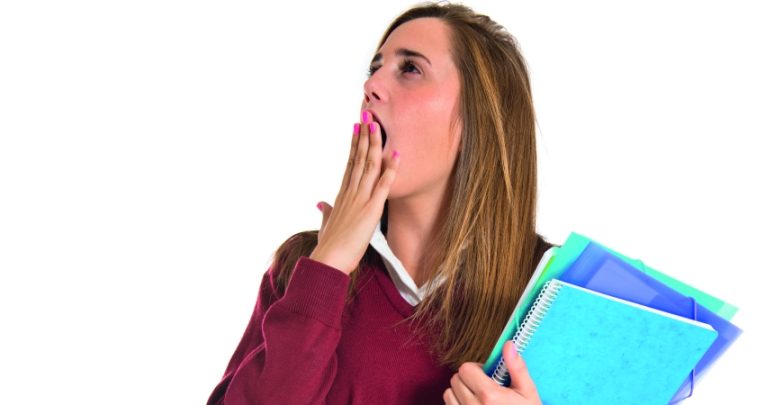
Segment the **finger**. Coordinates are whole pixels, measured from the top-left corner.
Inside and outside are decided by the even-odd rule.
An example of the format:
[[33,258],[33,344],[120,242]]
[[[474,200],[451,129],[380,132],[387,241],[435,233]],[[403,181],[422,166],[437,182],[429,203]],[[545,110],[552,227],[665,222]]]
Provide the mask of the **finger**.
[[392,156],[391,163],[386,168],[376,185],[373,191],[370,199],[376,204],[382,207],[389,194],[390,189],[396,177],[400,161],[400,154],[394,149]]
[[360,127],[355,154],[351,162],[352,166],[349,182],[347,189],[348,192],[355,194],[358,188],[360,179],[363,175],[369,144],[369,135],[368,124],[372,122],[372,117],[370,113],[365,110],[361,117],[363,121]]
[[373,188],[380,177],[382,148],[382,138],[380,130],[380,125],[375,122],[369,123],[369,146],[362,177],[359,186],[359,193],[368,199],[371,194]]
[[458,371],[458,375],[460,380],[473,395],[479,398],[488,396],[491,392],[496,391],[499,387],[490,377],[486,375],[477,363],[468,362],[461,365]]
[[473,404],[478,403],[474,393],[468,388],[462,379],[460,373],[455,373],[450,382],[451,387],[454,394],[460,404]]
[[355,154],[358,143],[360,127],[360,123],[354,123],[352,141],[348,160],[341,186],[340,194],[342,194],[342,191],[348,188],[350,176],[351,171],[352,171]]
[[322,201],[317,204],[317,206],[322,213],[323,216],[321,226],[319,232],[319,240],[326,226],[326,224],[332,212],[333,207],[327,203]]
[[509,371],[511,382],[510,388],[521,394],[524,398],[532,400],[539,399],[535,385],[529,373],[525,362],[516,350],[516,349],[511,339],[503,346],[503,357]]
[[450,387],[449,389],[448,388],[444,393],[443,398],[446,405],[460,405],[460,404],[453,391]]

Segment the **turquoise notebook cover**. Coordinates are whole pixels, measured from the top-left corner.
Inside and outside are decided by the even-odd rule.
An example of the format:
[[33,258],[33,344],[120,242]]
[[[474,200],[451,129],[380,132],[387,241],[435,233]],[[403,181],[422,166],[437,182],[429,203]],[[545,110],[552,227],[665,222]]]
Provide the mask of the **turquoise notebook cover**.
[[718,333],[708,325],[605,295],[555,279],[547,283],[513,339],[526,364],[544,405],[569,404],[657,404],[666,405],[716,338]]
[[719,333],[717,338],[696,366],[694,379],[686,378],[682,388],[673,398],[678,399],[685,398],[690,394],[692,386],[696,385],[719,357],[729,348],[742,332],[740,328],[714,313],[702,305],[697,305],[694,299],[683,295],[636,268],[631,264],[608,251],[608,249],[596,243],[589,243],[572,265],[563,273],[556,278],[560,280],[601,293],[707,324]]

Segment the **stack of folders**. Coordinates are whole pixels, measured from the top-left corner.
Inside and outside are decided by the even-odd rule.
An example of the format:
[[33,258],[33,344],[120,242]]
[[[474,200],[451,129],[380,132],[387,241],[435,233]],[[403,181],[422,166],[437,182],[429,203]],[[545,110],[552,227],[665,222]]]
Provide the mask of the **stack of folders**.
[[701,378],[743,331],[730,322],[737,308],[625,256],[576,233],[572,233],[563,246],[552,248],[543,258],[532,277],[491,354],[484,364],[484,371],[500,384],[509,385],[509,378],[501,353],[504,343],[511,338],[524,359],[544,405],[585,404],[666,404],[679,402],[690,396]]

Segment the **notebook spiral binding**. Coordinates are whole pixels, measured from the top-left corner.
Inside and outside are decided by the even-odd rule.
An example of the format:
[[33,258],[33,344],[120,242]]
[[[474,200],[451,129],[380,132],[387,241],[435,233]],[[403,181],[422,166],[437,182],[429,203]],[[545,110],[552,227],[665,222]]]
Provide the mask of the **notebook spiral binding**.
[[493,381],[502,386],[506,386],[509,380],[509,373],[507,368],[502,357],[500,357],[500,360],[491,377]]
[[[523,352],[529,343],[530,338],[538,328],[541,322],[561,288],[560,284],[552,280],[545,283],[521,324],[512,339],[514,345],[519,353]],[[506,386],[510,379],[509,373],[503,357],[500,357],[499,362],[492,375],[492,380],[501,385]]]
[[518,351],[523,352],[529,343],[530,339],[539,327],[544,317],[547,313],[562,286],[555,280],[551,280],[544,285],[531,307],[528,313],[522,322],[520,327],[516,332],[512,339],[515,344]]

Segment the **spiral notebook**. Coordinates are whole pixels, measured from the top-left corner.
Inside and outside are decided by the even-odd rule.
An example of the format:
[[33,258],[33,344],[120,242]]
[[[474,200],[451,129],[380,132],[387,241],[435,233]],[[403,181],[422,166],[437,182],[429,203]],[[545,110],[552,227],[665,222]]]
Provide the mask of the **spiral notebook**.
[[[531,374],[543,403],[547,405],[566,404],[668,404],[675,393],[717,337],[717,332],[706,324],[616,298],[554,279],[545,284],[513,339]],[[493,378],[499,382],[506,377],[504,364],[500,364]]]
[[[557,279],[604,294],[708,324],[718,333],[717,338],[695,367],[695,376],[686,379],[674,399],[680,399],[691,395],[693,388],[717,360],[734,342],[742,332],[740,328],[701,305],[692,298],[681,294],[608,251],[608,249],[596,243],[590,243],[573,263]],[[736,308],[731,305],[723,302],[729,308]]]

